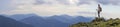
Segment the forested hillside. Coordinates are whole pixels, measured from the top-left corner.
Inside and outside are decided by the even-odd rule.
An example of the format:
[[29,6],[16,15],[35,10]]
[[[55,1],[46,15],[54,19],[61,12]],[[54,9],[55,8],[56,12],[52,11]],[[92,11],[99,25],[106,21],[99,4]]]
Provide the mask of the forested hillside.
[[107,20],[103,19],[105,18],[100,18],[96,17],[95,19],[90,22],[80,22],[76,24],[71,25],[70,27],[120,27],[120,19],[119,18],[113,19],[111,18]]

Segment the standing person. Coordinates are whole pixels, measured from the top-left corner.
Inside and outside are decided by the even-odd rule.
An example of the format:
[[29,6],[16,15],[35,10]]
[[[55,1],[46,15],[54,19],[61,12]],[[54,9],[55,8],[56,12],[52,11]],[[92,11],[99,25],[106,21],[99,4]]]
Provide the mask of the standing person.
[[102,10],[102,9],[99,3],[98,5],[98,9],[97,10],[98,16],[100,19],[100,13]]

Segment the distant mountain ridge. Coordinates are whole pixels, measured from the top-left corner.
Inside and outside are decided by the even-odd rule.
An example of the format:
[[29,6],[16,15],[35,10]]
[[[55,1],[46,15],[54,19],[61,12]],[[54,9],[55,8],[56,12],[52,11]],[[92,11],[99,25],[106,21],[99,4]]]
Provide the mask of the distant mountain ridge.
[[[35,15],[37,16],[32,16],[21,20],[21,22],[22,22],[26,23],[31,24],[37,27],[69,27],[69,25],[80,22],[88,22],[92,20],[94,18],[80,16],[74,17],[68,15],[64,15],[56,16],[58,15],[47,17],[42,17]],[[44,20],[44,18],[45,18],[45,19]]]
[[[68,27],[69,24],[61,22],[57,20],[51,20],[53,19],[46,20],[41,17],[35,16],[34,16],[21,20],[23,22],[34,25],[35,27]],[[66,25],[67,25],[68,26],[66,26]]]
[[16,15],[6,16],[16,20],[21,20],[28,17],[35,16],[37,15],[35,14],[14,14]]
[[54,20],[57,19],[59,21],[66,23],[71,23],[84,22],[88,22],[92,20],[93,18],[92,17],[88,17],[78,16],[72,17],[74,16],[64,15],[58,15],[60,16],[55,15],[55,16],[48,17],[46,18]]
[[26,24],[12,19],[7,17],[3,16],[0,15],[0,27],[34,27],[32,25]]
[[76,16],[62,15],[57,15],[46,17],[39,16],[35,14],[17,14],[15,15],[9,16],[9,17],[17,20],[18,21],[24,22],[25,23],[30,24],[36,27],[69,27],[69,25],[74,24],[80,22],[89,22],[94,19],[92,18],[94,17],[88,17],[80,16]]

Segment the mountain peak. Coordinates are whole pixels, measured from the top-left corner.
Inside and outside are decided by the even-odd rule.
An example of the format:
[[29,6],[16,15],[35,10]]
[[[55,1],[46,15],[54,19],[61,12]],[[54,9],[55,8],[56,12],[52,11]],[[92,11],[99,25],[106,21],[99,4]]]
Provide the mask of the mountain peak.
[[26,24],[15,20],[4,16],[0,15],[0,27],[34,27],[32,25]]
[[35,14],[14,14],[16,15],[7,16],[9,17],[16,20],[20,20],[28,17],[35,16],[39,16]]

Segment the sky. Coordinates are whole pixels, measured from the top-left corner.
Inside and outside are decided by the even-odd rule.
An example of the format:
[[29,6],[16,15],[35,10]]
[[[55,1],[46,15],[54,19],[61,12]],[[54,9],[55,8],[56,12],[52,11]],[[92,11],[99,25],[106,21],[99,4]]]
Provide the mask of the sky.
[[96,5],[100,4],[102,8],[103,11],[101,13],[101,17],[110,18],[119,18],[120,16],[120,10],[119,12],[120,8],[119,9],[120,5],[120,0],[0,0],[0,14],[8,15],[23,14],[29,14],[33,13],[41,16],[48,16],[59,15],[66,14],[72,16],[81,16],[92,17],[96,17],[97,15],[96,10],[98,6]]

